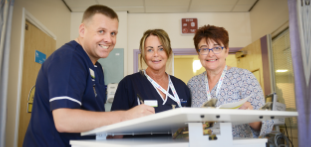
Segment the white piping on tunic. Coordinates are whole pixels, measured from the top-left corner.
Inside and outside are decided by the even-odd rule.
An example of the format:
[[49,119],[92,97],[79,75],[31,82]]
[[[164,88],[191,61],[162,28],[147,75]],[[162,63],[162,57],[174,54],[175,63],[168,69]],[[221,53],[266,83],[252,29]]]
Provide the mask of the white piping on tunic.
[[51,99],[50,99],[49,103],[50,102],[57,100],[61,100],[66,99],[77,103],[81,106],[82,105],[81,102],[73,98],[65,96],[60,96],[62,97],[55,97]]

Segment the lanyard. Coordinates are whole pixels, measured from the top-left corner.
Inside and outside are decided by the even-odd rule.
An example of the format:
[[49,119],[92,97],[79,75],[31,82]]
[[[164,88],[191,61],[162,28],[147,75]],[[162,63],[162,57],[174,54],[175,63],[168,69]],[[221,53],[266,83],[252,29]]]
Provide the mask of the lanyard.
[[170,75],[169,78],[169,86],[168,91],[170,87],[172,91],[174,96],[173,96],[167,91],[163,88],[151,78],[146,74],[145,70],[144,69],[144,73],[147,78],[151,83],[154,87],[158,89],[168,96],[177,103],[180,108],[181,106],[180,100],[179,98],[172,82],[170,78]]
[[[227,69],[227,65],[226,65],[218,82],[217,88],[216,91],[216,97],[217,97],[221,86],[223,82],[223,80],[225,76]],[[208,100],[212,99],[211,98],[211,93],[210,93],[208,81],[207,74],[204,75],[205,77],[206,88]]]

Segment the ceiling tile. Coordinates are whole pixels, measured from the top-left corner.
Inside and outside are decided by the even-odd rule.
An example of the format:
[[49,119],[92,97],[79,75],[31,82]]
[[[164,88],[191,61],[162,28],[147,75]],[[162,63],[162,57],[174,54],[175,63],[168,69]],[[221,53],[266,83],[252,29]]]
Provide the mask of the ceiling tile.
[[145,11],[145,9],[143,8],[139,9],[138,7],[137,9],[131,8],[133,9],[129,9],[128,12],[131,13],[144,13]]
[[238,0],[237,5],[253,5],[256,1],[257,0]]
[[234,6],[232,5],[216,5],[212,6],[192,6],[189,11],[190,12],[230,12],[232,10]]
[[100,4],[108,6],[112,8],[116,11],[127,11],[131,13],[140,13],[149,12],[171,12],[175,13],[182,12],[188,12],[189,7],[191,12],[229,12],[233,11],[238,12],[242,12],[240,11],[246,12],[252,7],[257,0],[65,0],[70,9],[74,12],[82,12],[90,6],[96,4]]
[[80,9],[82,9],[80,8],[85,9],[92,5],[98,4],[96,0],[65,0],[66,4],[72,9],[76,8]]
[[173,6],[175,7],[169,6],[146,6],[146,12],[151,13],[157,13],[157,12],[162,13],[177,12],[175,13],[182,12],[187,12],[188,10],[188,6]]
[[191,0],[145,0],[145,6],[187,6],[188,8],[190,1]]
[[200,6],[204,5],[208,6],[206,5],[234,5],[236,4],[238,0],[192,0],[191,2],[191,6],[196,5]]
[[233,9],[232,11],[237,12],[242,12],[240,11],[245,12],[249,11],[252,6],[253,5],[236,5]]
[[144,4],[143,0],[97,0],[99,4],[110,6],[143,6]]
[[138,12],[143,13],[144,11],[144,7],[142,6],[111,6],[112,9],[116,11],[123,11],[134,12]]
[[72,12],[83,12],[88,8],[86,7],[84,8],[80,7],[76,7],[74,8],[70,8]]

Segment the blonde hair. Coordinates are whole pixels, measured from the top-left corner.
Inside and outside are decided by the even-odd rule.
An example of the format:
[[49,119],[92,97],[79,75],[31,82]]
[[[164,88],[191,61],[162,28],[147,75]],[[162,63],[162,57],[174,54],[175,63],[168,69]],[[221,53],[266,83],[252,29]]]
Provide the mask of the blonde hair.
[[170,41],[168,34],[162,29],[151,29],[153,30],[148,30],[144,32],[142,39],[141,37],[140,45],[139,49],[141,53],[140,60],[141,66],[142,64],[142,58],[146,63],[145,56],[145,42],[147,38],[151,35],[156,36],[158,37],[160,42],[162,45],[167,56],[168,58],[172,51]]

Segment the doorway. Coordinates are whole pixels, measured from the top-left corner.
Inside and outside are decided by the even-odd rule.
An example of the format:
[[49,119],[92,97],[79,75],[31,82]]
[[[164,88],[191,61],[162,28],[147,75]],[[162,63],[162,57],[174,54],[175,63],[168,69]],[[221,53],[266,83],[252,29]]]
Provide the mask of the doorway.
[[41,67],[41,64],[35,61],[36,52],[40,52],[46,55],[46,59],[56,48],[56,41],[33,24],[29,21],[27,19],[25,23],[25,27],[24,46],[23,63],[21,87],[20,102],[19,116],[18,135],[18,146],[21,147],[23,143],[25,134],[30,120],[31,114],[31,109],[27,109],[31,107],[26,105],[29,104],[28,99],[29,92],[35,84],[38,73]]
[[[274,75],[274,84],[278,102],[282,103],[286,105],[286,111],[297,111],[296,106],[295,90],[294,75],[290,43],[290,38],[289,29],[287,28],[281,32],[272,39],[272,55],[273,63],[274,71],[273,69]],[[296,117],[285,118],[285,124],[280,126],[281,131],[289,138],[294,146],[298,146],[298,123]]]

